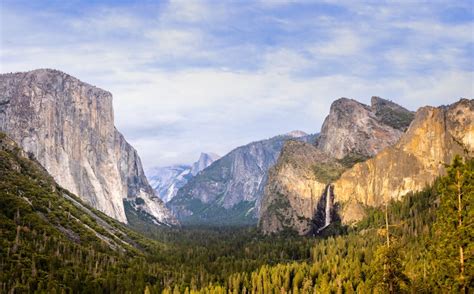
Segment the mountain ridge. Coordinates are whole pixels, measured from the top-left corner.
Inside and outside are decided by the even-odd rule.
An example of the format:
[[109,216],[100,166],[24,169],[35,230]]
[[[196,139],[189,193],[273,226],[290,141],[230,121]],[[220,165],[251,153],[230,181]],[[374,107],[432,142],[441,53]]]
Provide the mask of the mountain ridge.
[[[416,113],[414,120],[406,132],[396,144],[385,149],[374,157],[364,162],[357,164],[351,169],[343,173],[340,179],[334,182],[334,188],[335,200],[345,204],[341,212],[342,220],[346,223],[351,223],[361,219],[360,206],[379,206],[392,199],[398,200],[409,192],[415,192],[420,191],[432,183],[438,177],[444,174],[444,166],[450,163],[455,155],[463,155],[472,157],[474,153],[474,99],[461,99],[450,105],[437,107],[427,106],[420,108]],[[388,174],[390,174],[390,178],[381,178]]]
[[223,222],[227,224],[255,224],[266,179],[268,168],[276,162],[284,141],[291,139],[313,141],[316,135],[308,135],[300,137],[295,136],[306,133],[299,132],[288,135],[279,135],[264,140],[252,142],[234,149],[213,163],[191,180],[179,190],[175,198],[167,204],[179,219],[184,222],[206,224],[218,224]]

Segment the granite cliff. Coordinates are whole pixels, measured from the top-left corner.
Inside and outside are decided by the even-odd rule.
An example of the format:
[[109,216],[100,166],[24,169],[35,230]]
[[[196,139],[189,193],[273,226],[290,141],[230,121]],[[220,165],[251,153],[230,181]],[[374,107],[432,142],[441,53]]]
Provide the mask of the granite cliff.
[[366,105],[352,99],[341,98],[333,102],[330,108],[330,112],[323,124],[320,135],[316,143],[317,148],[338,159],[342,159],[347,156],[357,156],[363,158],[367,158],[373,156],[386,147],[395,144],[401,135],[413,118],[413,113],[394,103],[378,97],[372,97],[371,106]]
[[176,220],[153,191],[145,177],[139,157],[136,151],[115,128],[111,93],[82,82],[75,78],[59,71],[47,69],[40,69],[28,72],[0,75],[0,130],[8,134],[26,151],[32,154],[54,178],[58,184],[75,194],[93,207],[122,222],[127,222],[124,201],[128,202],[133,209],[148,214],[155,223],[177,224]]
[[400,138],[413,117],[413,113],[394,103],[378,97],[372,97],[371,106],[366,105],[351,99],[343,98],[334,101],[330,108],[330,112],[323,124],[320,135],[316,140],[315,144],[307,144],[287,142],[276,165],[270,170],[267,184],[265,188],[259,219],[259,226],[264,233],[273,233],[289,229],[297,231],[301,235],[317,232],[324,228],[335,218],[338,207],[334,202],[335,197],[333,182],[339,178],[343,171],[362,161],[375,155],[383,149],[396,143]]
[[341,214],[342,219],[346,224],[359,220],[363,214],[362,206],[379,206],[392,199],[399,199],[410,191],[420,191],[427,185],[431,184],[436,178],[444,173],[445,164],[449,164],[455,155],[474,156],[474,100],[462,99],[450,106],[432,107],[428,106],[418,109],[413,122],[397,144],[382,151],[373,158],[361,163],[357,164],[351,169],[342,174],[339,180],[334,182],[335,201],[339,202],[344,205]]
[[261,211],[259,219],[259,226],[264,233],[269,233],[282,231],[288,229],[295,230],[301,235],[305,235],[311,232],[315,216],[315,209],[325,201],[325,192],[331,179],[338,176],[344,167],[336,160],[314,146],[305,142],[289,141],[284,146],[279,159],[276,165],[270,169],[268,178],[270,179],[265,187],[264,197],[262,201]]

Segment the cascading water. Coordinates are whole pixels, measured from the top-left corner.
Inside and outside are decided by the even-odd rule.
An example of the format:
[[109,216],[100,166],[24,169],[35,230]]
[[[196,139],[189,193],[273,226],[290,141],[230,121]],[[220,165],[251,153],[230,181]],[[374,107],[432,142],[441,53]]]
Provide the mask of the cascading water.
[[328,185],[326,189],[325,202],[326,200],[325,207],[325,219],[324,226],[318,229],[317,232],[318,233],[330,225],[331,221],[332,200],[331,197],[331,185]]
[[325,222],[324,227],[326,227],[330,225],[331,221],[331,199],[331,185],[328,185],[326,193],[326,197],[325,216]]

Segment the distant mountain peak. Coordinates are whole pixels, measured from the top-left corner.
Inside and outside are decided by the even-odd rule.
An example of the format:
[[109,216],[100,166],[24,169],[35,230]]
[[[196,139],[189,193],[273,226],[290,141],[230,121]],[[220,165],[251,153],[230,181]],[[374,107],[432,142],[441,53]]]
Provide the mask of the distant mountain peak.
[[149,170],[147,174],[151,185],[159,197],[166,203],[173,199],[179,189],[185,185],[188,181],[201,171],[221,157],[215,153],[209,152],[210,153],[201,152],[199,159],[191,165],[177,165],[161,167],[156,167]]
[[167,205],[174,212],[177,217],[182,219],[185,223],[222,225],[223,224],[255,224],[259,209],[264,187],[266,183],[269,168],[276,163],[283,145],[288,141],[302,141],[307,142],[314,141],[316,135],[307,135],[301,131],[295,131],[288,134],[277,135],[268,139],[252,142],[234,149],[215,162],[192,178],[186,185],[179,189],[176,196]]
[[285,134],[285,135],[290,137],[297,138],[309,135],[303,131],[299,130],[294,130],[292,131]]
[[220,158],[220,156],[214,153],[203,153],[203,151],[200,155],[199,160],[192,165],[191,170],[191,174],[194,176],[214,162],[216,160]]
[[201,152],[200,155],[199,160],[204,159],[210,158],[211,159],[214,161],[220,158],[221,156],[215,153],[211,152]]

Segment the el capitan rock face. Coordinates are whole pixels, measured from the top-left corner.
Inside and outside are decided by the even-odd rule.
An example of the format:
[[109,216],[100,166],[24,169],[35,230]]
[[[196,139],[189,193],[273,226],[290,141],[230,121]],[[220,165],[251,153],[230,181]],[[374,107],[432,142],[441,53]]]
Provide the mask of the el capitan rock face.
[[474,100],[462,99],[450,106],[432,107],[428,106],[419,109],[412,124],[397,144],[382,151],[373,158],[361,163],[357,164],[351,169],[345,172],[334,184],[335,200],[345,205],[341,213],[343,222],[349,223],[359,220],[362,215],[353,212],[361,211],[357,207],[363,205],[370,206],[379,206],[392,199],[398,199],[411,191],[419,191],[433,182],[436,178],[444,173],[444,165],[449,164],[456,154],[474,156]]
[[335,196],[332,183],[339,178],[342,172],[351,167],[354,163],[365,160],[375,155],[383,149],[396,143],[402,135],[405,128],[411,121],[413,113],[394,103],[378,97],[372,97],[372,106],[366,105],[351,99],[341,98],[332,103],[329,114],[325,120],[319,136],[314,145],[287,142],[277,163],[270,171],[262,202],[262,208],[260,212],[259,226],[264,233],[273,233],[288,229],[296,231],[300,234],[316,233],[327,225],[326,217],[335,218],[335,206],[334,200]]
[[81,197],[86,202],[110,216],[123,222],[127,222],[123,201],[129,201],[132,207],[150,214],[158,223],[173,224],[177,222],[150,187],[144,174],[138,154],[115,128],[112,103],[112,95],[108,92],[82,82],[77,79],[59,71],[47,69],[41,69],[23,73],[4,74],[0,75],[0,130],[5,132],[17,142],[26,151],[32,153],[60,185]]

